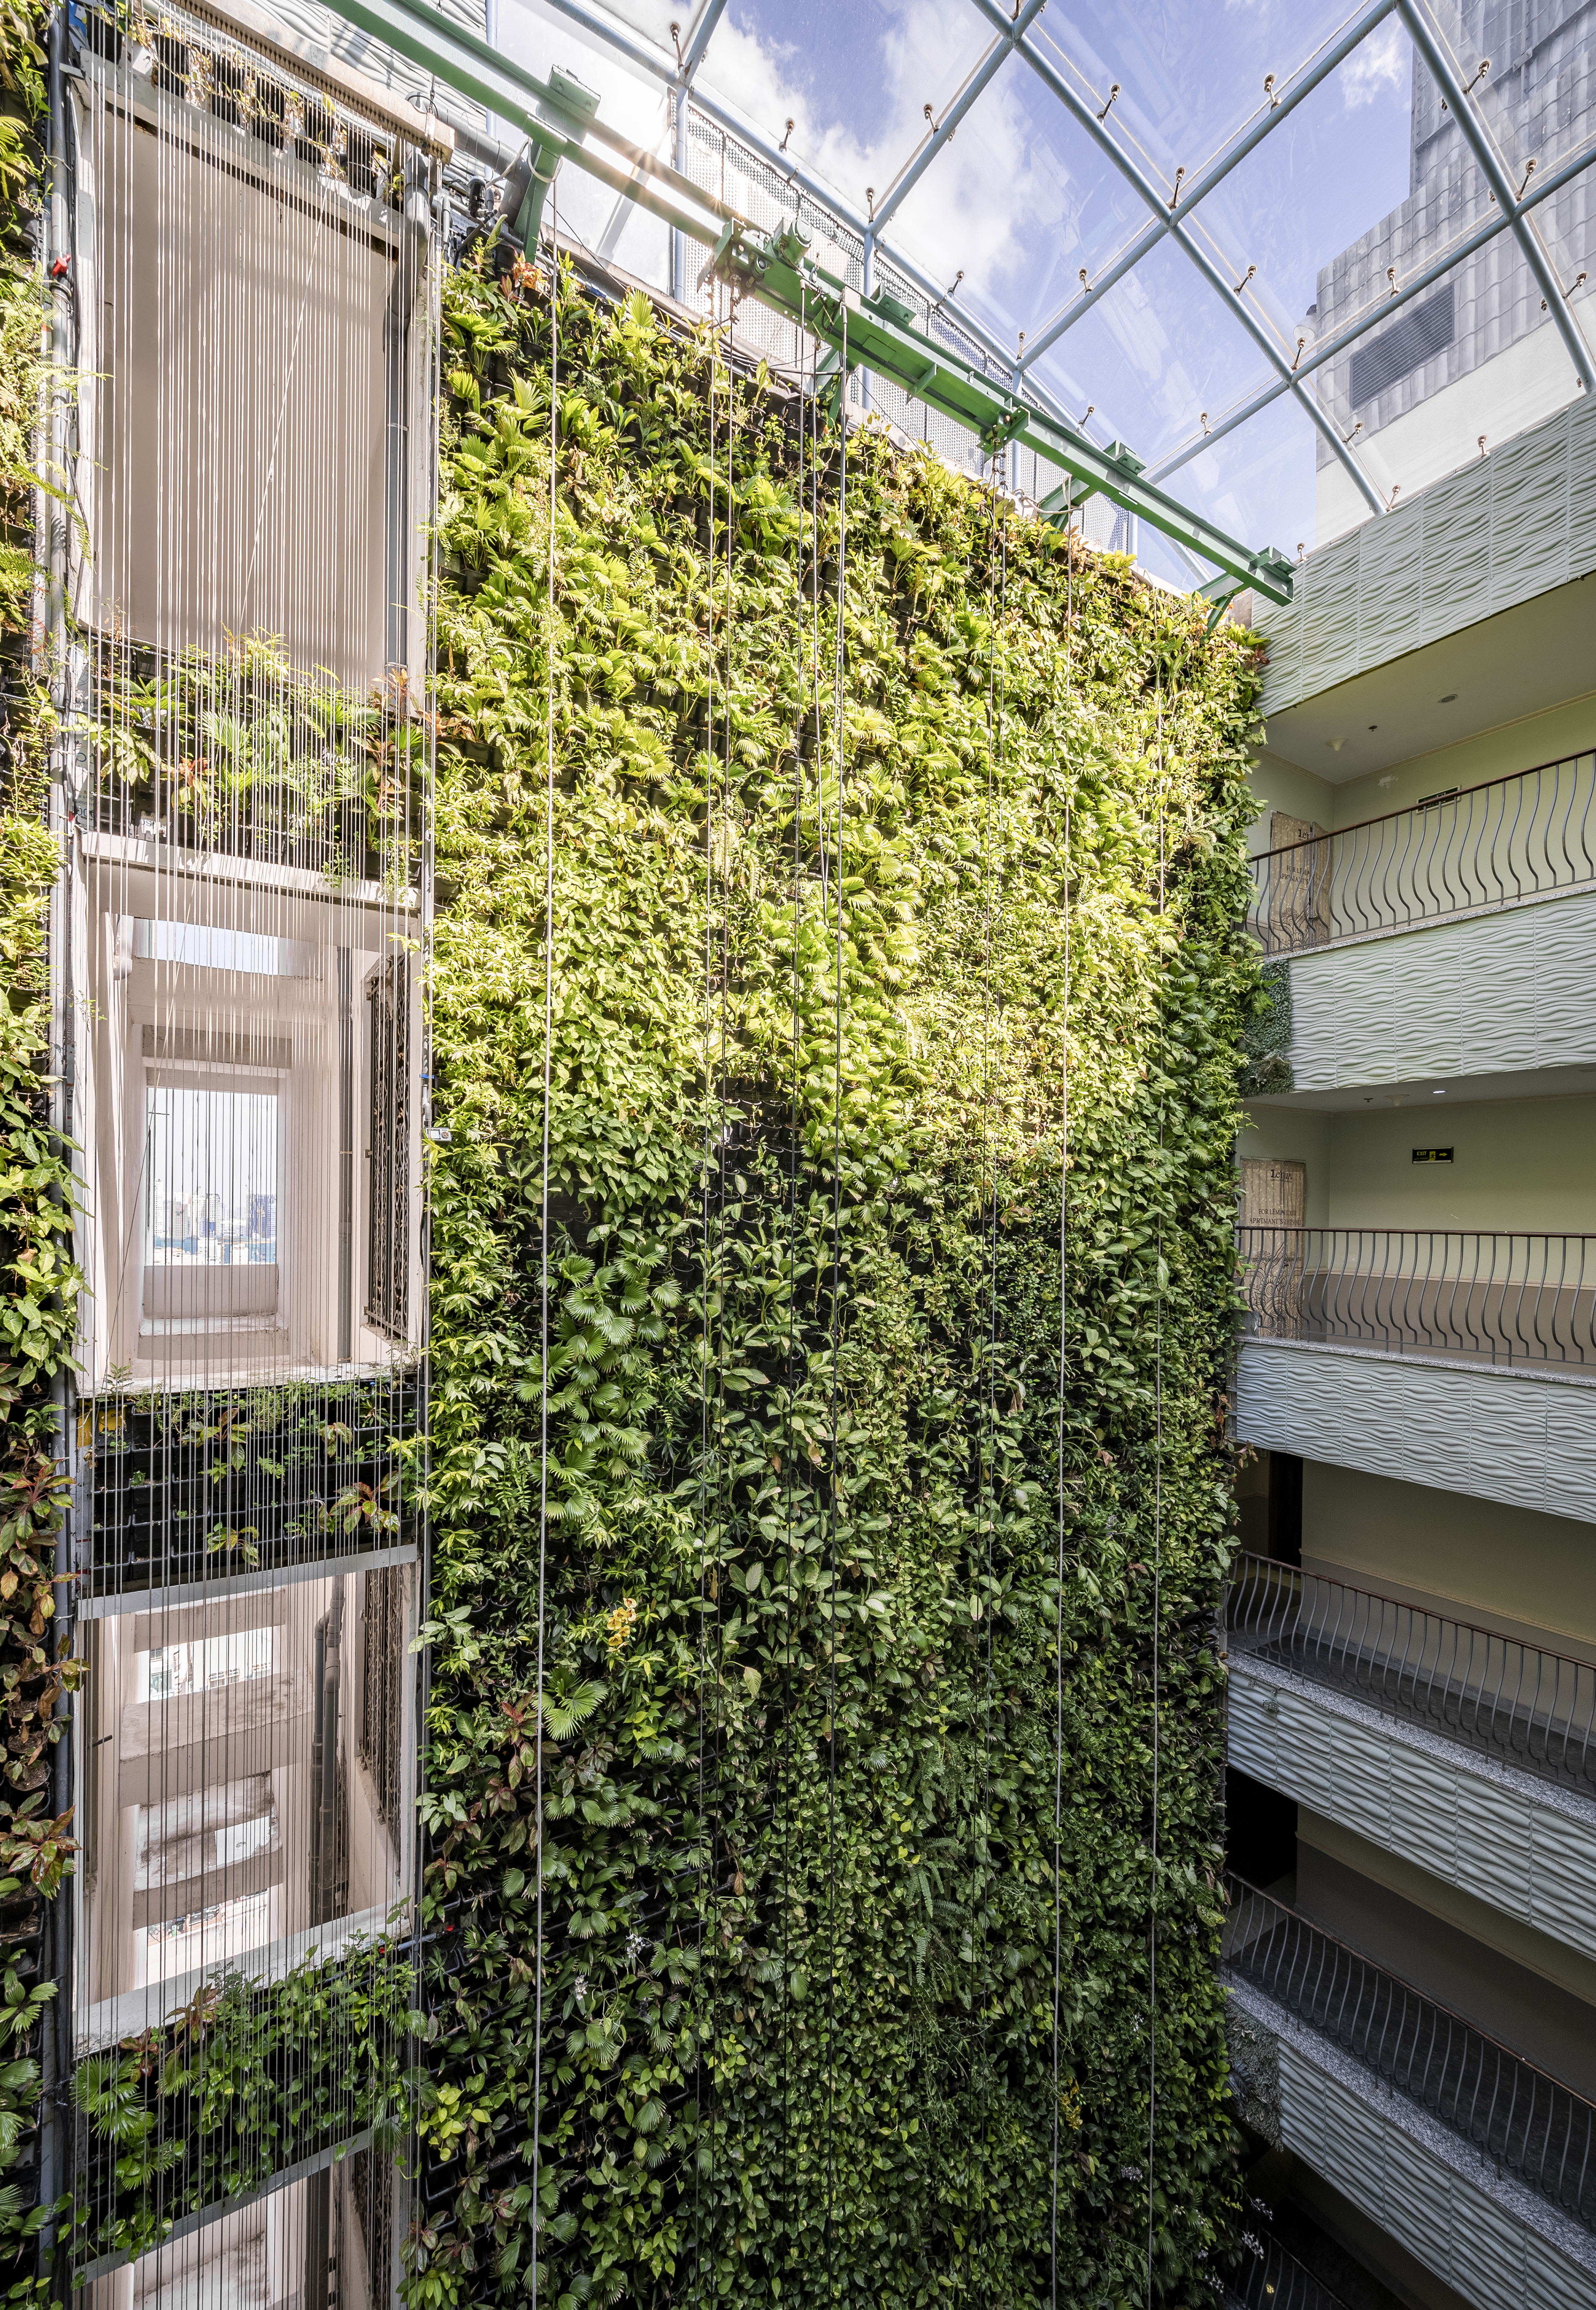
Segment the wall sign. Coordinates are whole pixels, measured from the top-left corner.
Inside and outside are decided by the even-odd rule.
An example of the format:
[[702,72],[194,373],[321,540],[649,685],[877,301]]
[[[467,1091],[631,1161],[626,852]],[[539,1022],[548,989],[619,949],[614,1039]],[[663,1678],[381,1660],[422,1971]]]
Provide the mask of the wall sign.
[[1412,1151],[1412,1160],[1415,1164],[1423,1163],[1452,1163],[1453,1159],[1453,1149],[1447,1147],[1422,1149],[1415,1147]]

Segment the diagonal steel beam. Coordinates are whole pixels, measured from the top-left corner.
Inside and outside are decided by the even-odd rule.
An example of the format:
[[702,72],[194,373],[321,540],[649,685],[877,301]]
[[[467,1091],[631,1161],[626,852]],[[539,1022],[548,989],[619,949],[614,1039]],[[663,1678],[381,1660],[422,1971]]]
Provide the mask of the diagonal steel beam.
[[[1397,0],[1374,0],[1277,95],[1274,105],[1253,121],[1201,170],[1182,195],[1182,213],[1189,213],[1270,134],[1396,8]],[[1085,315],[1091,307],[1170,231],[1170,216],[1152,218],[1085,290],[1071,297],[1028,343],[1019,369],[1026,370]]]
[[[1534,209],[1596,163],[1595,141],[1584,146],[1536,184],[1535,189],[1505,213],[1501,209],[1402,283],[1398,291],[1376,308],[1353,318],[1303,355],[1296,374],[1303,378],[1332,360],[1366,334],[1513,226],[1516,217]],[[1287,387],[1277,379],[1255,392],[1222,418],[1204,437],[1194,439],[1151,469],[1151,479],[1162,481],[1282,396]]]
[[[673,165],[681,175],[687,175],[689,93],[710,39],[724,12],[728,0],[703,0],[672,88]],[[680,231],[673,231],[670,243],[671,295],[679,303],[686,304],[688,292],[687,238]]]
[[1505,213],[1513,211],[1512,230],[1585,390],[1596,390],[1596,360],[1570,308],[1562,285],[1553,269],[1535,223],[1522,213],[1518,195],[1501,158],[1430,19],[1423,0],[1397,0],[1400,15],[1444,97],[1481,170]]
[[1046,0],[1025,0],[1016,17],[981,57],[937,122],[874,206],[872,222],[878,232],[889,221],[954,132],[1046,4]]
[[[698,109],[740,140],[821,207],[848,225],[866,244],[871,240],[870,220],[794,154],[782,152],[776,143],[736,105],[696,85],[691,99]],[[588,32],[644,74],[671,86],[676,82],[677,68],[674,56],[630,35],[616,20],[604,16],[585,0],[548,0],[549,7]],[[944,287],[900,250],[880,241],[880,254],[933,303],[941,300]],[[961,315],[960,326],[1006,372],[1012,369],[1013,353],[972,316]],[[1062,419],[1063,412],[1054,397],[1032,386],[1033,397]]]
[[687,46],[682,55],[680,81],[684,89],[690,86],[712,36],[724,12],[728,0],[704,0],[690,30]]
[[[1305,391],[1275,340],[1190,233],[1182,216],[1173,213],[1168,199],[1129,155],[1123,152],[1084,100],[1027,34],[1018,45],[1028,64],[1158,218],[1169,215],[1168,233],[1231,310],[1314,423],[1374,513],[1383,514],[1389,508],[1314,395]],[[1003,22],[1000,0],[974,0],[988,22]]]

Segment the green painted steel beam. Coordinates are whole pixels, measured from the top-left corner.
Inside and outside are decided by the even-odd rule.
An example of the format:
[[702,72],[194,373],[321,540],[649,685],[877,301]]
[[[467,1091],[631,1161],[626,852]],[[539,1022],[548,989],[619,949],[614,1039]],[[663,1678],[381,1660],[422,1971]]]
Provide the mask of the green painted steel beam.
[[864,367],[973,430],[991,454],[1011,442],[1030,447],[1070,478],[1043,510],[1059,520],[1095,492],[1158,530],[1235,579],[1284,604],[1292,598],[1293,566],[1273,548],[1253,552],[1142,477],[1143,463],[1118,441],[1103,449],[1079,430],[1060,422],[921,330],[910,308],[882,291],[865,299],[811,261],[803,237],[792,227],[768,236],[737,220],[726,222],[706,272],[800,321],[837,354],[837,390],[842,368]]
[[1117,441],[1106,450],[918,328],[914,309],[880,291],[866,300],[809,257],[806,239],[794,226],[767,235],[683,175],[601,122],[580,82],[559,72],[544,82],[420,0],[330,0],[334,12],[434,74],[439,82],[525,130],[533,175],[522,216],[542,207],[537,194],[566,160],[711,251],[703,272],[804,326],[830,349],[832,391],[840,400],[843,371],[863,366],[972,430],[993,455],[1011,441],[1030,447],[1069,477],[1043,511],[1061,521],[1095,492],[1164,534],[1230,578],[1281,604],[1292,598],[1293,565],[1273,548],[1255,553],[1144,478],[1142,463]]

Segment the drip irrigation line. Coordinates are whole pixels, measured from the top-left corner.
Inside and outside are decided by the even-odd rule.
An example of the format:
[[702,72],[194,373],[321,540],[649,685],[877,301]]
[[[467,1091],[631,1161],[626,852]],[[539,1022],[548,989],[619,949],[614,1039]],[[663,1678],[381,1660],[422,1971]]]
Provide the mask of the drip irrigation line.
[[846,315],[845,311],[838,417],[840,434],[837,619],[834,665],[834,717],[836,729],[835,902],[835,1064],[833,1112],[833,1244],[830,1432],[832,1453],[829,1529],[828,1628],[828,1980],[827,2077],[827,2283],[828,2302],[835,2301],[835,2139],[837,2000],[837,1545],[842,1468],[838,1416],[840,1376],[841,1100],[843,1046],[844,881],[841,852],[842,801],[845,751],[846,598],[847,552]]
[[531,2310],[538,2310],[540,2276],[542,2072],[545,1953],[543,1942],[545,1864],[545,1730],[546,1566],[548,1526],[550,1297],[550,1187],[552,1015],[554,966],[554,886],[556,569],[558,456],[559,257],[557,187],[551,187],[551,327],[550,381],[551,386],[548,579],[544,933],[545,967],[542,1107],[540,1267],[540,1465],[536,1657],[537,1712],[535,1817],[534,1974]]

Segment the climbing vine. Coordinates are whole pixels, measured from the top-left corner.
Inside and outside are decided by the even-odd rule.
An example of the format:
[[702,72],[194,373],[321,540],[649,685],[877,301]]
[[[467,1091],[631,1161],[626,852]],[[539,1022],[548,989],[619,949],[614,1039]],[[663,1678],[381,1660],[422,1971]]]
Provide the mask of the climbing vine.
[[0,1782],[0,2285],[13,2304],[39,2297],[32,2243],[54,2210],[39,2202],[40,2038],[51,1999],[46,1907],[72,1868],[71,1815],[53,1816],[48,1784],[76,1673],[52,1644],[56,1545],[66,1489],[55,1385],[70,1362],[79,1280],[70,1249],[71,1160],[49,1125],[47,922],[58,853],[46,823],[51,707],[34,673],[35,493],[54,484],[39,463],[40,412],[46,404],[48,307],[35,245],[42,167],[38,133],[45,105],[42,9],[11,0],[0,9],[0,1706],[5,1742]]
[[[1232,1151],[1240,1031],[1258,983],[1245,919],[1245,750],[1258,683],[1249,640],[875,430],[809,438],[794,396],[662,325],[640,296],[612,306],[561,280],[558,381],[551,395],[550,283],[524,266],[501,287],[469,262],[447,283],[433,965],[431,1579],[425,2160],[406,2287],[416,2306],[510,2301],[530,2281],[536,2179],[541,2299],[554,2303],[1045,2303],[1056,2173],[1059,2302],[1175,2304],[1215,2299],[1235,2196],[1216,1975],[1221,1736],[1214,1616],[1230,1541],[1221,1395],[1234,1288]],[[545,967],[551,960],[548,1177],[542,1176]],[[1060,1176],[1068,1181],[1061,1388]]]

